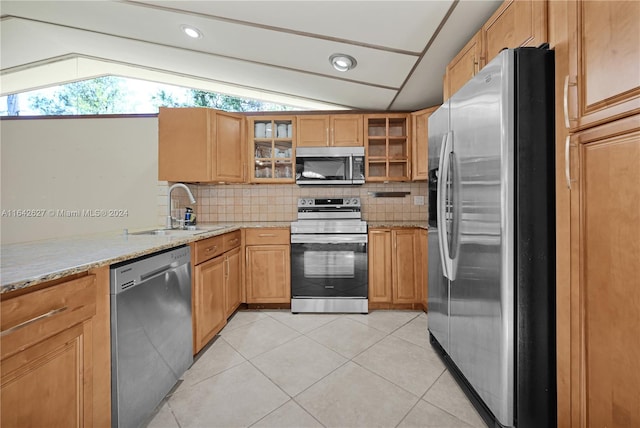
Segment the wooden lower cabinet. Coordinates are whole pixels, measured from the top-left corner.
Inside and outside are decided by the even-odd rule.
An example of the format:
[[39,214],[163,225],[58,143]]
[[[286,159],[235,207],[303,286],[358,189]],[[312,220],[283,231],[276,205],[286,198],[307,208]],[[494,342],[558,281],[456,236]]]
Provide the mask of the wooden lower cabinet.
[[102,269],[96,274],[87,275],[71,280],[56,281],[47,287],[14,297],[11,292],[3,296],[1,305],[2,325],[1,354],[1,427],[52,426],[110,426],[110,355],[108,301],[104,299],[109,294],[108,270]]
[[290,245],[254,245],[246,247],[246,283],[247,303],[290,303],[291,296],[290,289]]
[[245,232],[245,276],[246,304],[290,304],[291,295],[290,274],[290,228],[247,228]]
[[422,249],[421,229],[412,228],[382,229],[375,228],[369,231],[368,263],[369,267],[369,296],[370,308],[421,308],[425,282],[426,271],[423,267],[427,260],[422,260],[422,254],[426,254],[426,248]]
[[[570,393],[570,414],[561,406],[562,426],[587,427],[640,427],[640,274],[640,159],[640,114],[575,134],[571,138],[573,145],[570,161],[571,194],[570,281],[569,300],[558,300],[558,326],[569,326],[570,356],[559,354],[559,361],[570,366],[567,371],[562,366],[559,391]],[[561,405],[567,402],[567,397],[561,396]]]
[[241,248],[237,248],[228,252],[225,257],[226,269],[225,294],[226,310],[226,316],[227,318],[232,315],[242,302],[241,277]]
[[198,352],[226,325],[227,313],[225,302],[225,260],[224,256],[220,256],[200,264],[195,267],[194,281],[193,305],[194,309],[194,355]]
[[226,324],[226,320],[238,307],[242,302],[240,253],[240,232],[237,231],[199,241],[192,244],[194,265],[193,270],[192,302],[193,322],[193,338],[194,354],[200,351]]

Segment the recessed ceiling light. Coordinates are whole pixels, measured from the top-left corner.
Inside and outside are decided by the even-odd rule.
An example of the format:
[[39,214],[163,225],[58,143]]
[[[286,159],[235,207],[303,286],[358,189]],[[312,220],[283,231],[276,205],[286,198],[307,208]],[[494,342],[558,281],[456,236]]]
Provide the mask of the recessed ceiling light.
[[343,54],[334,54],[329,57],[329,60],[333,67],[338,71],[345,72],[350,70],[356,67],[357,63],[356,59],[349,55]]
[[182,25],[181,28],[184,33],[188,36],[192,38],[202,38],[203,36],[201,32],[196,28],[195,27],[186,25]]

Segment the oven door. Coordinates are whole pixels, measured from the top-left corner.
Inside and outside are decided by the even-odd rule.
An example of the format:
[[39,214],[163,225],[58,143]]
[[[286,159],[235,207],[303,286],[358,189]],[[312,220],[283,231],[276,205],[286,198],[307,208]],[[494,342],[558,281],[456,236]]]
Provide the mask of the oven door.
[[367,234],[309,234],[299,235],[291,234],[291,274],[292,298],[367,298],[368,285]]

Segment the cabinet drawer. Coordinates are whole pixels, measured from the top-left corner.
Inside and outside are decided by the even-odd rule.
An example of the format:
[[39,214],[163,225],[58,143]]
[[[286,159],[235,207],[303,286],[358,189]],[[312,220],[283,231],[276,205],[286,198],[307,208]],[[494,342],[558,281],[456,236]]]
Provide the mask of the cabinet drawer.
[[224,252],[223,245],[223,236],[215,236],[210,238],[195,242],[193,247],[194,249],[194,264],[197,265],[221,254]]
[[232,232],[222,235],[223,241],[223,251],[225,252],[240,246],[241,242],[241,232],[240,230]]
[[65,282],[46,288],[2,301],[0,305],[1,321],[1,359],[9,356],[90,318],[96,314],[96,279],[94,274]]
[[288,228],[258,228],[254,229],[246,229],[246,245],[261,245],[290,244],[290,232]]

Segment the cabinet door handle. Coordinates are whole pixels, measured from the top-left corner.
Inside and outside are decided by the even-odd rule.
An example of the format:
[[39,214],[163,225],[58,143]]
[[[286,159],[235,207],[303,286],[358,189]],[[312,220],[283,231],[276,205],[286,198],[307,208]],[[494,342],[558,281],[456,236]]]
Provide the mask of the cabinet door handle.
[[565,125],[566,129],[572,128],[570,122],[578,119],[576,118],[570,118],[569,113],[569,107],[568,92],[570,86],[577,86],[577,82],[571,82],[569,74],[565,78],[563,90],[563,105]]
[[326,145],[328,146],[330,145],[329,136],[329,128],[326,128]]
[[209,252],[214,251],[219,247],[216,246],[211,246],[213,247],[209,247],[205,249],[205,252]]
[[2,337],[25,327],[31,324],[44,319],[49,318],[55,315],[64,312],[69,308],[66,306],[60,308],[52,310],[48,312],[35,317],[14,326],[0,332],[0,337]]
[[571,136],[567,135],[565,142],[565,176],[567,187],[571,191],[571,182],[575,180],[571,180],[570,161],[570,148],[575,146],[575,144],[571,144]]

